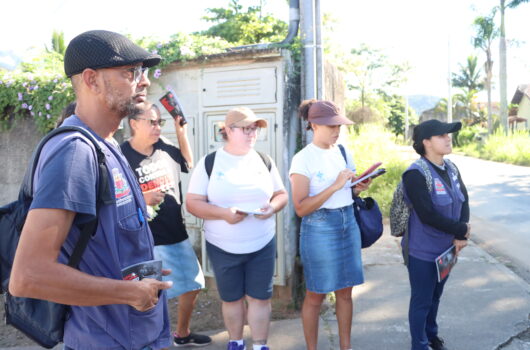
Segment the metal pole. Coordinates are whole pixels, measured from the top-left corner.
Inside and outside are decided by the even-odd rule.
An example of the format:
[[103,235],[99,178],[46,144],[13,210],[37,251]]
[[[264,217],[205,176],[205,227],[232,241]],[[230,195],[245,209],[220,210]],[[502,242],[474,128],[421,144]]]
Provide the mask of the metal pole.
[[405,95],[405,119],[404,138],[405,142],[408,141],[409,137],[408,133],[409,129],[409,102],[408,97],[409,96]]
[[452,110],[452,85],[451,58],[451,36],[449,32],[448,37],[448,78],[447,76],[448,82],[448,89],[447,110],[447,123],[451,123],[453,119]]
[[304,65],[303,70],[304,74],[303,79],[303,94],[302,92],[303,99],[307,99],[316,98],[316,65],[315,42],[315,27],[314,4],[314,0],[302,0],[302,8],[301,6],[302,14],[301,18],[302,24],[302,37],[303,51],[304,55],[303,60]]
[[320,0],[315,0],[315,23],[316,45],[315,49],[316,53],[316,89],[317,93],[316,95],[319,100],[325,99],[325,93],[324,70],[323,52],[322,39],[322,21],[320,4]]
[[[315,40],[315,31],[314,0],[302,0],[301,5],[301,38],[303,46],[302,91],[301,95],[303,100],[317,98],[316,85],[316,63]],[[302,141],[304,145],[312,142],[313,133],[305,131],[302,134]],[[304,131],[305,124],[301,127]]]
[[505,13],[505,0],[501,0],[501,4],[500,8],[501,14],[501,26],[500,30],[499,51],[499,61],[500,65],[499,72],[500,101],[500,119],[501,125],[504,129],[505,134],[509,133],[508,117],[507,94],[507,59],[506,54],[505,23],[504,19]]

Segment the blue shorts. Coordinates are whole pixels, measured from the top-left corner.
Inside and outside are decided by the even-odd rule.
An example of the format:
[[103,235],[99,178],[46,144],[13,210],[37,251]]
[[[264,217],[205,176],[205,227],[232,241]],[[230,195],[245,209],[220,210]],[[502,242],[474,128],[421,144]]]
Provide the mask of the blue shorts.
[[266,246],[255,252],[244,254],[234,254],[227,252],[212,244],[206,242],[207,253],[213,268],[219,293],[222,300],[226,302],[231,302],[239,300],[246,295],[256,299],[265,300],[272,298],[274,268],[276,252],[276,240],[274,237]]
[[168,298],[173,298],[190,291],[203,289],[205,285],[205,279],[200,265],[189,239],[187,239],[181,242],[169,245],[159,245],[154,247],[154,258],[163,261],[163,268],[172,270],[171,274],[163,277],[164,280],[173,282],[173,287],[167,290],[167,294]]
[[362,263],[360,231],[354,216],[352,205],[335,209],[320,209],[302,218],[300,240],[300,250],[307,290],[323,294],[364,283]]

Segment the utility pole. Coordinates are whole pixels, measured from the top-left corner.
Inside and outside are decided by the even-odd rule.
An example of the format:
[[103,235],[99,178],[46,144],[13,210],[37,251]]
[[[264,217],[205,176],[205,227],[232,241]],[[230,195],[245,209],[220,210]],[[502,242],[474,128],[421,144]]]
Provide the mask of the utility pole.
[[404,137],[404,141],[407,142],[409,138],[408,131],[409,133],[409,102],[408,95],[405,95],[405,118]]
[[321,11],[320,0],[314,0],[315,12],[315,38],[316,44],[315,48],[316,54],[316,89],[317,93],[316,98],[320,100],[325,99],[324,66],[323,52],[322,35],[322,20]]
[[448,38],[448,74],[447,78],[448,82],[448,88],[447,109],[447,123],[451,123],[453,119],[452,110],[452,82],[451,61],[451,36],[449,31]]

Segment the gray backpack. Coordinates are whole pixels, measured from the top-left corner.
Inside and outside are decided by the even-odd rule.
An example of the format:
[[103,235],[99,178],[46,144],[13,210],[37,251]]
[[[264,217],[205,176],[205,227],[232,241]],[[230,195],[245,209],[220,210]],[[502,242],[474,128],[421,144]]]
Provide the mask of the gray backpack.
[[[404,198],[404,192],[403,181],[400,181],[393,195],[390,210],[390,221],[391,235],[397,237],[403,236],[408,227],[408,223],[410,215],[411,208]],[[414,162],[422,169],[425,176],[427,186],[430,193],[433,189],[433,181],[431,172],[427,163],[422,157]],[[459,173],[455,165],[449,160],[445,158],[445,162],[449,167],[454,175]]]

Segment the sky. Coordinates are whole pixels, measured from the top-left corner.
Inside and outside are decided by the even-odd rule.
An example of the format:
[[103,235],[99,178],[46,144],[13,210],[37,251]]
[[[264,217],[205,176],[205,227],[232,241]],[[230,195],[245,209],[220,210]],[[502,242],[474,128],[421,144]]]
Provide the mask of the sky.
[[[388,0],[366,1],[322,0],[322,13],[328,13],[337,20],[332,37],[344,47],[349,49],[365,43],[372,47],[382,49],[394,62],[408,62],[412,68],[408,75],[408,82],[400,89],[403,95],[421,94],[444,96],[448,94],[447,80],[449,68],[456,73],[469,54],[478,54],[480,63],[484,61],[484,54],[471,46],[472,20],[479,15],[487,15],[499,0],[406,0],[402,1]],[[208,28],[211,24],[201,20],[207,8],[227,6],[229,0],[152,0],[148,2],[136,0],[93,0],[89,2],[77,0],[31,0],[21,1],[9,0],[2,4],[3,19],[0,23],[0,62],[6,65],[14,63],[17,57],[27,59],[36,48],[42,48],[49,43],[54,29],[64,32],[66,41],[84,31],[94,29],[105,29],[130,34],[134,37],[153,36],[162,40],[177,32],[192,32]],[[530,83],[530,32],[525,25],[530,17],[530,4],[523,4],[519,8],[506,10],[506,30],[508,39],[515,39],[520,44],[508,48],[508,95],[510,99],[519,84]],[[288,22],[288,0],[262,0],[265,11]],[[498,43],[494,42],[494,82],[498,74]],[[244,6],[259,5],[260,0],[240,0]],[[497,100],[498,92],[493,90],[493,99]]]

